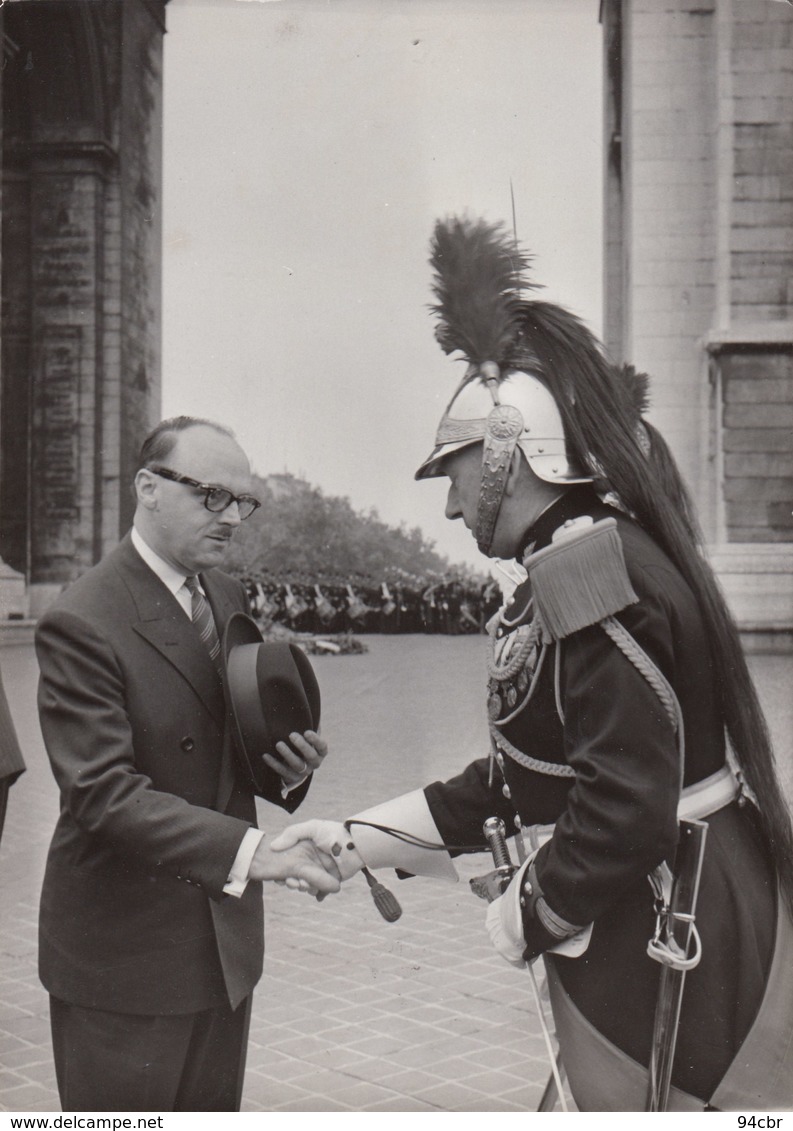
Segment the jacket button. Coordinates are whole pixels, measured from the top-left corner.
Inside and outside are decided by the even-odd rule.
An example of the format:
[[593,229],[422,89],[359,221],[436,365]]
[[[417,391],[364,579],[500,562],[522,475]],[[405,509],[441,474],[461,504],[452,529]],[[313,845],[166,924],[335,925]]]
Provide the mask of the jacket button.
[[180,746],[183,751],[188,752],[192,751],[195,747],[195,743],[191,736],[184,736],[180,741]]

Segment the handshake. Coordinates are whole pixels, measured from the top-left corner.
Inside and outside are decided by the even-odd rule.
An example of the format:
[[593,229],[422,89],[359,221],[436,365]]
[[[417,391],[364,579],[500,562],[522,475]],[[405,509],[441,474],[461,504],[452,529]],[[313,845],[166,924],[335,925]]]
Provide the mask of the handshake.
[[338,892],[342,882],[362,870],[365,865],[347,829],[341,822],[315,819],[290,826],[268,845],[263,837],[250,864],[249,877],[254,880],[275,882],[312,895],[321,901],[326,895]]
[[[277,882],[313,895],[318,899],[340,890],[341,883],[363,870],[376,904],[384,918],[399,917],[394,899],[374,879],[367,869],[396,868],[405,873],[456,881],[457,874],[431,814],[423,790],[415,790],[356,814],[347,822],[356,826],[355,839],[342,822],[315,819],[291,826],[267,845],[262,839],[254,855],[249,874],[251,879]],[[389,897],[384,906],[383,893]]]

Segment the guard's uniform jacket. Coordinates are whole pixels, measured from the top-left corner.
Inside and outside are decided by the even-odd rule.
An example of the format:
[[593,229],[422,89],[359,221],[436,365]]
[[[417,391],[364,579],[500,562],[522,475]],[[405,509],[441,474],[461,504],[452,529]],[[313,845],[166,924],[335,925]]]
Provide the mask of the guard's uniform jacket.
[[[673,726],[655,690],[597,622],[543,646],[536,633],[530,580],[518,588],[496,627],[487,704],[499,762],[490,785],[488,757],[472,763],[458,778],[426,787],[428,805],[445,843],[451,846],[480,843],[483,820],[500,815],[511,830],[517,815],[523,826],[556,825],[536,857],[536,876],[551,915],[563,930],[595,923],[588,949],[580,958],[548,957],[571,1001],[597,1031],[643,1066],[648,1064],[660,966],[645,954],[655,921],[648,873],[665,859],[672,861],[678,834],[681,758]],[[672,1085],[707,1103],[739,1049],[758,1012],[774,948],[777,905],[775,870],[761,841],[752,804],[741,799],[711,815],[697,914],[704,958],[687,976]],[[724,731],[702,619],[692,594],[680,573],[646,533],[624,514],[603,504],[589,485],[571,489],[539,518],[526,541],[532,555],[550,545],[554,533],[571,523],[615,519],[634,600],[615,615],[667,679],[679,700],[685,731],[683,783],[691,786],[719,770],[725,763]],[[524,914],[528,958],[547,951],[559,941],[533,912]]]

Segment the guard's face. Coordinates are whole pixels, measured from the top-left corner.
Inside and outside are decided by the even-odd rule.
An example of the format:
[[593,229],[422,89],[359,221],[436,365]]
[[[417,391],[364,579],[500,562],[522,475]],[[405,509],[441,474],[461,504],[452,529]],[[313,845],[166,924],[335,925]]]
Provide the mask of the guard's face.
[[450,479],[445,513],[449,520],[461,519],[473,535],[476,529],[478,503],[481,485],[482,457],[482,443],[475,443],[453,452],[443,458],[439,465],[439,472]]
[[[241,522],[237,503],[233,502],[223,511],[213,512],[204,507],[204,493],[189,485],[167,480],[143,471],[138,475],[149,476],[148,489],[155,502],[149,509],[150,522],[147,531],[153,543],[152,548],[177,569],[190,575],[222,564],[227,555],[231,541]],[[175,447],[163,463],[172,470],[202,483],[227,488],[235,497],[251,492],[251,474],[247,456],[233,439],[206,426],[194,426],[179,434]]]
[[[503,559],[514,557],[520,546],[526,531],[534,524],[539,516],[564,490],[559,485],[545,482],[534,475],[523,456],[516,452],[505,486],[488,556]],[[445,515],[450,519],[461,519],[475,537],[481,483],[483,444],[476,443],[449,454],[440,461],[439,471],[450,479]]]

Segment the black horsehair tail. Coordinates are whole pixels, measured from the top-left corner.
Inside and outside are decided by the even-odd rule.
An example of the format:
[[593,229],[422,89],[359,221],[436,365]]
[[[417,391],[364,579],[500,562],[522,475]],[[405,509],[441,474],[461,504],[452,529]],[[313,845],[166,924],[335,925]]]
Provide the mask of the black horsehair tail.
[[705,554],[693,507],[674,458],[658,430],[645,423],[650,452],[645,456],[637,439],[638,409],[645,391],[634,375],[609,363],[600,346],[579,319],[555,305],[531,300],[523,304],[523,338],[538,360],[542,376],[560,408],[567,440],[575,459],[592,469],[600,482],[617,495],[623,505],[671,558],[691,587],[704,618],[727,735],[745,779],[759,801],[759,821],[767,843],[773,853],[788,906],[793,910],[793,825],[779,781],[768,729],[735,623]]
[[472,363],[522,364],[528,356],[559,407],[571,456],[595,475],[598,487],[615,492],[622,505],[668,554],[692,589],[704,619],[727,735],[737,760],[759,803],[759,818],[764,837],[775,858],[784,895],[793,912],[793,823],[780,785],[766,720],[750,673],[737,628],[706,557],[691,501],[668,445],[650,424],[639,426],[647,398],[647,379],[631,367],[614,366],[587,327],[574,314],[554,304],[521,297],[521,291],[531,287],[524,275],[530,261],[504,226],[456,218],[436,224],[430,261],[435,273],[433,290],[438,303],[431,308],[438,317],[437,339],[447,354],[459,350]]
[[519,331],[519,303],[521,291],[532,287],[524,275],[530,263],[530,256],[520,249],[504,225],[455,217],[436,223],[431,247],[430,263],[435,273],[432,288],[437,301],[430,309],[438,316],[437,339],[446,354],[459,350],[469,362],[481,363],[485,361],[500,363],[508,356]]
[[638,372],[633,365],[624,364],[616,370],[618,379],[627,390],[631,402],[638,415],[642,417],[650,409],[649,377],[646,373]]

